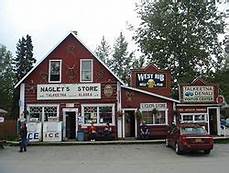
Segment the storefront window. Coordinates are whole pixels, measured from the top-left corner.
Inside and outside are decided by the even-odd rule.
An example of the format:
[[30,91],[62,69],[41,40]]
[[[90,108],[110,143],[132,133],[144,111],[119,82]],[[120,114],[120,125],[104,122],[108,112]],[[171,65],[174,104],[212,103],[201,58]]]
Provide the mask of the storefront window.
[[44,115],[44,121],[48,121],[49,118],[57,118],[57,107],[44,107],[44,113],[45,117]]
[[150,111],[144,111],[142,112],[143,116],[143,120],[144,120],[146,124],[166,124],[166,122],[165,111],[160,111],[156,114],[152,114],[152,112]]
[[206,122],[207,121],[206,116],[206,114],[183,114],[182,117],[182,122]]
[[53,106],[49,105],[51,106],[28,106],[29,116],[29,121],[49,121],[50,117],[51,118],[58,120],[58,106]]
[[107,123],[114,124],[114,105],[96,105],[88,106],[84,105],[82,114],[84,118],[84,124],[88,124],[92,123],[97,124],[105,124]]
[[42,107],[36,106],[33,106],[29,107],[29,117],[30,115],[29,120],[30,121],[41,121],[42,117]]
[[91,106],[89,107],[84,107],[84,123],[87,124],[93,123],[97,123],[97,107]]
[[112,107],[110,106],[105,106],[103,107],[99,107],[99,122],[102,123],[112,123]]

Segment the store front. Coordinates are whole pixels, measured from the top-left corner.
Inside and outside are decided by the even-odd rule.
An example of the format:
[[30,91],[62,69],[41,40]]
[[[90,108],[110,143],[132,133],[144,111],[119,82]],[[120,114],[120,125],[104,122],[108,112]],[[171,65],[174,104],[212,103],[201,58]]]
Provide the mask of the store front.
[[187,85],[182,85],[181,84],[179,94],[180,92],[180,99],[181,103],[177,104],[177,119],[179,122],[196,123],[197,123],[205,127],[209,134],[214,135],[220,135],[221,131],[220,124],[220,106],[221,106],[223,102],[219,102],[221,96],[219,96],[219,90],[218,85],[214,84],[208,84],[200,79],[195,79],[191,84]]
[[112,129],[112,137],[117,139],[117,121],[116,112],[121,108],[120,101],[120,86],[123,84],[121,80],[111,72],[105,64],[90,52],[88,48],[81,42],[78,39],[74,32],[71,32],[55,48],[20,81],[15,86],[20,88],[20,115],[19,120],[25,119],[28,127],[28,136],[31,141],[49,141],[76,140],[79,132],[87,134],[92,123],[100,133],[108,122]]

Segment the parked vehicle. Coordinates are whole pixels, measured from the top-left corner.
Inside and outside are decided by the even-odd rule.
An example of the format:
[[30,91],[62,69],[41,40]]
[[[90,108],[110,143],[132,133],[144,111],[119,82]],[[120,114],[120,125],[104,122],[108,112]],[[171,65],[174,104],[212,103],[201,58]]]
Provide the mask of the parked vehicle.
[[196,151],[203,150],[205,154],[209,154],[210,152],[213,148],[213,138],[212,136],[207,134],[207,132],[204,128],[197,124],[191,123],[181,123],[183,124],[173,125],[168,132],[168,134],[166,140],[166,146],[174,148],[177,154],[181,154],[184,152]]

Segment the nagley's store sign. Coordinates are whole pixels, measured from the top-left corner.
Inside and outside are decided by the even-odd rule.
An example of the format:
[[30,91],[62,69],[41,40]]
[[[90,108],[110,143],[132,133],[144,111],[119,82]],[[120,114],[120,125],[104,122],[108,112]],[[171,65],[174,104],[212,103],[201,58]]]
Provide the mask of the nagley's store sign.
[[97,83],[92,83],[94,84],[51,84],[41,85],[37,85],[37,99],[40,100],[51,100],[74,99],[100,99],[101,97],[101,84]]
[[214,86],[183,86],[183,101],[186,102],[213,102],[214,100]]

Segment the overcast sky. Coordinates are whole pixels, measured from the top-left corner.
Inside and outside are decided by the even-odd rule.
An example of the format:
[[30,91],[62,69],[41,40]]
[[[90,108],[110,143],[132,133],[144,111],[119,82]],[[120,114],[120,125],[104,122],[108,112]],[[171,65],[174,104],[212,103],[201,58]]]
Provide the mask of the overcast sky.
[[135,3],[140,1],[138,0],[0,0],[0,43],[5,45],[15,56],[16,44],[21,37],[27,34],[31,34],[34,48],[34,56],[39,60],[44,56],[60,41],[65,37],[68,32],[74,30],[78,31],[79,37],[93,52],[100,42],[104,34],[106,40],[112,45],[122,30],[129,43],[130,49],[133,49],[134,41],[131,42],[131,37],[132,33],[127,29],[129,24],[137,26],[139,22],[135,8]]

